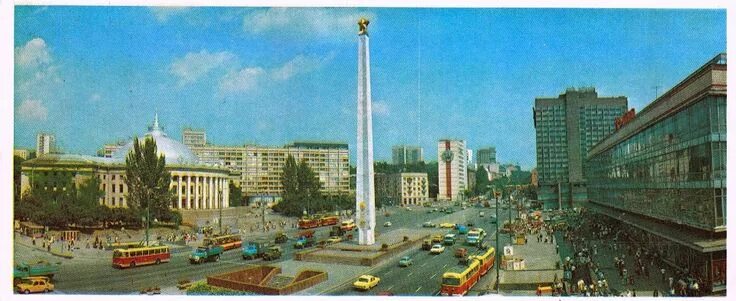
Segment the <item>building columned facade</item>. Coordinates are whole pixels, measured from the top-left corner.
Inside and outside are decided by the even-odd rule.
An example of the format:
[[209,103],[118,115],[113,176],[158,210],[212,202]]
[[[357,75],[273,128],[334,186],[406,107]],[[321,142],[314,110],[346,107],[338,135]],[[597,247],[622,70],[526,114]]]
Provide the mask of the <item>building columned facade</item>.
[[[103,195],[100,199],[100,204],[110,207],[128,207],[128,188],[125,182],[126,165],[124,161],[133,146],[132,141],[122,146],[110,157],[105,157],[69,154],[50,154],[22,162],[21,191],[27,191],[33,188],[48,190],[66,190],[72,185],[79,187],[94,177],[98,177]],[[228,206],[229,200],[230,171],[222,166],[203,163],[191,150],[179,142],[169,138],[158,125],[158,117],[142,141],[151,138],[156,142],[158,154],[166,157],[166,169],[171,175],[170,189],[172,197],[171,208],[178,209],[214,209]]]
[[242,191],[244,196],[250,199],[252,203],[264,201],[269,202],[280,200],[283,193],[282,178],[283,168],[289,155],[293,156],[296,162],[305,161],[315,173],[322,184],[321,193],[329,195],[350,194],[350,173],[348,145],[343,143],[313,142],[295,142],[283,147],[274,147],[251,145],[240,146],[190,145],[191,150],[200,157],[203,162],[220,165],[230,169],[236,178],[235,183]]
[[449,200],[453,201],[461,199],[465,190],[468,189],[467,168],[467,150],[465,140],[458,140],[444,139],[439,141],[438,146],[438,184],[439,192],[437,196],[437,200]]
[[394,165],[398,165],[415,164],[424,161],[423,156],[423,150],[420,146],[398,145],[392,147],[392,162]]
[[429,194],[428,174],[424,173],[406,173],[384,174],[379,173],[375,175],[376,199],[381,201],[384,205],[387,203],[391,203],[395,205],[400,204],[405,206],[410,205],[422,205],[428,200]]
[[706,290],[714,291],[725,290],[726,270],[726,127],[727,120],[726,54],[721,54],[687,77],[673,88],[655,100],[615,132],[593,147],[587,156],[586,173],[591,207],[629,226],[638,236],[647,249],[659,251],[665,261],[679,269],[688,271],[706,282]]
[[628,106],[626,97],[599,97],[594,88],[584,88],[578,89],[570,88],[556,98],[536,98],[533,112],[534,124],[536,131],[536,151],[539,180],[539,189],[538,196],[539,200],[544,202],[545,208],[572,207],[574,202],[587,200],[586,186],[583,163],[590,148],[613,131],[615,118],[627,111]]

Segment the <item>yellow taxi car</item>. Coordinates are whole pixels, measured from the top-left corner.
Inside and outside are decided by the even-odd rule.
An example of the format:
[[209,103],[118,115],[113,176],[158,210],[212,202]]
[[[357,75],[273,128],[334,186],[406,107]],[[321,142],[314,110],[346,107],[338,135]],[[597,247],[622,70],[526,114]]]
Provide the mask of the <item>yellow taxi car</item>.
[[29,294],[32,293],[44,292],[45,293],[54,290],[54,285],[50,281],[48,277],[29,277],[23,279],[20,283],[16,285],[16,291],[19,293]]
[[455,224],[453,223],[442,223],[438,226],[441,228],[454,228],[455,226]]
[[333,236],[328,239],[327,238],[327,243],[337,243],[342,241],[342,237],[337,236]]
[[362,275],[353,283],[353,287],[360,290],[369,290],[374,287],[377,286],[380,281],[380,278],[370,275]]

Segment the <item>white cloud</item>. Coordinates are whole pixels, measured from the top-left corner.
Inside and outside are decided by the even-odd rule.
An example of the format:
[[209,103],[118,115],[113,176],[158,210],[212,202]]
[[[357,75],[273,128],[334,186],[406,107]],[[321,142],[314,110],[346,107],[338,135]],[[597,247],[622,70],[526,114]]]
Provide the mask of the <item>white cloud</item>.
[[48,65],[51,63],[52,59],[45,41],[41,38],[34,38],[26,43],[25,45],[15,48],[15,61],[16,67],[27,68],[31,68]]
[[259,34],[268,33],[272,33],[289,38],[296,36],[308,38],[312,37],[321,38],[335,37],[339,38],[346,37],[351,37],[357,34],[357,22],[362,16],[372,20],[376,17],[371,13],[366,13],[353,10],[330,8],[270,8],[256,11],[245,16],[243,20],[243,30],[247,33]]
[[40,100],[29,99],[25,99],[20,104],[17,109],[17,116],[22,119],[29,120],[34,120],[41,121],[46,120],[48,114],[48,110],[43,104]]
[[389,106],[386,102],[380,101],[373,101],[372,104],[372,111],[374,115],[381,116],[387,116],[390,114],[390,110]]
[[43,38],[38,37],[30,40],[21,46],[15,47],[15,100],[23,100],[16,109],[16,113],[21,119],[32,120],[46,120],[48,115],[48,110],[44,104],[57,97],[60,93],[62,80],[59,74],[59,66],[56,65],[49,47]]
[[190,8],[186,7],[150,7],[149,10],[154,16],[159,23],[165,23],[172,17],[186,13]]
[[273,82],[280,82],[288,80],[297,75],[311,72],[319,68],[335,56],[331,54],[323,58],[314,57],[310,56],[298,55],[284,64],[274,68],[268,69],[256,66],[246,67],[239,70],[234,70],[227,73],[220,79],[218,94],[220,96],[227,94],[232,94],[256,89],[260,84],[264,82],[263,79],[269,79]]
[[294,58],[282,66],[275,69],[271,71],[271,77],[276,80],[286,80],[298,74],[308,73],[317,69],[323,65],[327,61],[332,60],[333,54],[327,57],[322,59],[313,57],[309,57],[302,55],[298,55]]
[[202,50],[198,53],[192,52],[188,53],[183,57],[175,60],[170,67],[170,73],[177,77],[180,85],[185,85],[194,82],[214,69],[234,64],[237,60],[237,57],[233,54],[226,51],[211,53],[206,50]]
[[247,67],[237,71],[232,71],[228,73],[220,80],[219,87],[219,93],[233,93],[242,92],[254,89],[258,84],[261,79],[266,73],[265,69],[258,67]]

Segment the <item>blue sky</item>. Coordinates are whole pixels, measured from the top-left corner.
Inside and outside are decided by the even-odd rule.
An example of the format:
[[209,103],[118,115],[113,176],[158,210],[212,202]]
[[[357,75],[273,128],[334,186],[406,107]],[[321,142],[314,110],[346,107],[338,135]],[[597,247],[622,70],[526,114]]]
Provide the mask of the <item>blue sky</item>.
[[93,155],[103,144],[144,133],[156,110],[169,135],[181,139],[181,129],[187,126],[206,129],[210,143],[232,145],[251,143],[280,146],[295,140],[323,140],[347,142],[354,151],[356,127],[357,18],[370,17],[374,142],[376,160],[389,160],[392,144],[418,144],[424,147],[426,160],[436,160],[437,139],[449,137],[465,139],[471,149],[496,145],[499,161],[520,163],[525,170],[535,166],[535,138],[531,111],[535,97],[559,95],[568,87],[595,86],[601,96],[628,96],[630,106],[639,110],[654,99],[656,89],[661,94],[726,48],[726,10],[601,9],[468,9],[286,8],[20,7],[15,9],[15,146],[33,148],[37,131],[53,131],[64,151]]

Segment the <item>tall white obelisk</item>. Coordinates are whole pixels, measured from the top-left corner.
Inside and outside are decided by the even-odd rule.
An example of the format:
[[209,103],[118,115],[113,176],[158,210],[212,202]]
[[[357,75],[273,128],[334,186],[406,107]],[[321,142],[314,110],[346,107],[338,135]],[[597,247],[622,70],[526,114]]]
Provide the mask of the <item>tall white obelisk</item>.
[[362,17],[358,22],[359,27],[358,62],[358,98],[357,119],[358,123],[357,134],[357,160],[356,183],[356,215],[358,223],[359,245],[373,245],[375,241],[375,204],[373,158],[372,121],[370,74],[369,39],[367,29],[369,21]]

